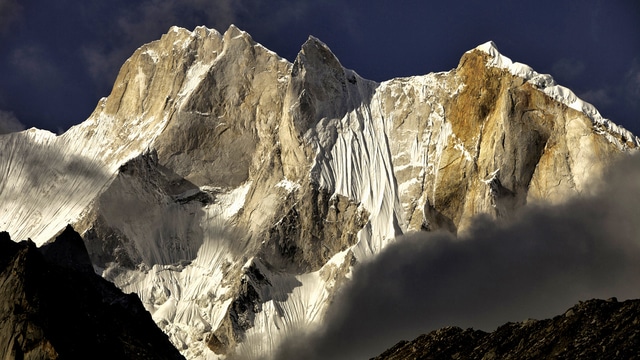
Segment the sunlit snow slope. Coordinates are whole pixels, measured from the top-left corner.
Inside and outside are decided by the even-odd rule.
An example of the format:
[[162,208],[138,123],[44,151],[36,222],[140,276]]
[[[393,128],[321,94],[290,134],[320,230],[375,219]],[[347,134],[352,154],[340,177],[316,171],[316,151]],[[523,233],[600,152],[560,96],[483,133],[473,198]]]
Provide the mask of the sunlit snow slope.
[[110,96],[101,100],[89,119],[60,136],[36,129],[0,136],[0,227],[17,239],[30,238],[41,245],[70,223],[82,233],[96,270],[126,292],[136,292],[157,323],[187,358],[224,358],[235,352],[254,359],[271,353],[284,338],[319,325],[332,299],[358,262],[376,255],[399,235],[409,232],[442,229],[455,233],[464,232],[471,218],[479,214],[508,219],[519,208],[531,202],[561,202],[574,195],[589,193],[601,171],[615,157],[638,148],[639,138],[602,117],[595,108],[542,74],[502,56],[491,41],[465,53],[455,70],[375,83],[343,67],[324,42],[310,36],[292,64],[253,41],[248,34],[232,26],[223,34],[199,26],[193,32],[174,27],[159,40],[140,47],[123,66]]

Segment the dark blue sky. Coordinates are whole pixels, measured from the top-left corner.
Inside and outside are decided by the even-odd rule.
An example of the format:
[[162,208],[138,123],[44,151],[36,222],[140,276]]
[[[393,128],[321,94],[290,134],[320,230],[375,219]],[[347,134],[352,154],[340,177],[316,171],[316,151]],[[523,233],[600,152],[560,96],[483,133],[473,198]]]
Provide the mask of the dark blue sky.
[[100,98],[109,94],[120,66],[140,45],[159,38],[172,24],[192,29],[198,25],[204,25],[222,32],[232,23],[249,32],[255,40],[291,61],[310,33],[328,44],[344,65],[366,78],[380,81],[400,76],[417,75],[454,68],[465,51],[489,40],[495,41],[502,53],[513,60],[528,64],[539,72],[552,74],[558,83],[572,89],[579,96],[595,105],[604,116],[640,135],[640,2],[636,0],[537,1],[533,2],[514,1],[395,1],[221,0],[153,0],[133,1],[119,0],[82,2],[69,0],[0,0],[0,128],[36,126],[59,132],[86,119]]

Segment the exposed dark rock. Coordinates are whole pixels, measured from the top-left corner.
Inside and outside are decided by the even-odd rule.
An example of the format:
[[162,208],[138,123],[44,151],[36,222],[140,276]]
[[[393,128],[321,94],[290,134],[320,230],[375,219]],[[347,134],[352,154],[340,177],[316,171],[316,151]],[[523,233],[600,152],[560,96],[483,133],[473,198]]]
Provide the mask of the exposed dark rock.
[[31,240],[14,243],[5,232],[0,236],[0,352],[4,359],[61,359],[100,358],[123,359],[181,359],[182,357],[156,325],[135,294],[124,294],[112,284],[93,273],[88,254],[79,234],[68,226],[53,242],[39,250]]
[[56,265],[80,272],[93,273],[93,267],[82,237],[75,231],[71,225],[68,225],[62,233],[56,237],[55,241],[45,244],[39,249],[47,261]]
[[218,329],[209,335],[206,341],[208,347],[217,354],[226,354],[236,346],[237,344],[245,339],[244,335],[246,331],[254,326],[256,314],[262,311],[262,305],[267,299],[260,294],[260,290],[272,286],[269,280],[261,271],[259,266],[254,262],[244,270],[244,274],[240,279],[239,284],[238,295],[231,304],[229,310]]
[[110,227],[102,215],[97,215],[91,227],[83,234],[86,245],[94,264],[102,268],[106,267],[109,262],[117,262],[121,267],[129,269],[135,269],[142,261],[140,254],[135,250],[135,244],[128,239],[119,229]]
[[607,300],[592,300],[579,303],[561,315],[545,320],[528,320],[524,322],[505,324],[491,333],[470,329],[464,330],[457,327],[448,327],[420,336],[412,341],[402,341],[380,355],[374,360],[427,359],[608,359],[638,359],[640,355],[640,300],[630,300],[620,303],[614,298]]
[[332,256],[357,242],[357,233],[366,224],[369,214],[353,201],[341,195],[332,196],[323,189],[318,189],[316,185],[312,185],[305,192],[298,196],[292,196],[284,207],[291,206],[284,217],[269,230],[267,240],[261,250],[260,257],[276,270],[300,273],[317,270],[329,260]]

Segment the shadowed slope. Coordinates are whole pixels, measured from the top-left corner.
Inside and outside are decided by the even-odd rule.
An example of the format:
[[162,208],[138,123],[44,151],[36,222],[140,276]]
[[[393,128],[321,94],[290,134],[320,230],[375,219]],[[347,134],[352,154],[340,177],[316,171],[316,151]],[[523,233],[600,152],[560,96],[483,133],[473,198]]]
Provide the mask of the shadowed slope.
[[70,358],[159,359],[181,359],[182,357],[152,320],[136,295],[123,293],[112,284],[93,273],[81,238],[70,226],[53,242],[38,250],[32,241],[14,243],[6,232],[0,234],[0,319],[0,352],[9,358],[32,358],[47,359]]

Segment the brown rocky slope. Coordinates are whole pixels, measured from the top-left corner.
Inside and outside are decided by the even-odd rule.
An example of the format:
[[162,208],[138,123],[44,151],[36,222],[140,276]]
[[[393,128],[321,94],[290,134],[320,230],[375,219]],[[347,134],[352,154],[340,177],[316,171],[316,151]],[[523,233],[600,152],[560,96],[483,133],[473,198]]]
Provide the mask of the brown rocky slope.
[[550,319],[540,320],[527,320],[523,322],[504,324],[491,333],[472,329],[464,330],[458,327],[446,327],[418,337],[411,341],[402,341],[373,359],[378,360],[398,360],[481,359],[485,360],[498,359],[637,359],[640,355],[640,300],[629,300],[620,303],[614,298],[607,300],[592,300],[581,302],[569,309],[563,314]]

